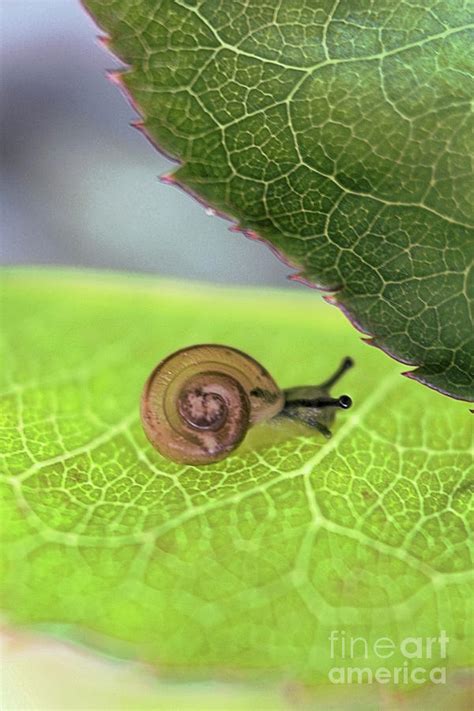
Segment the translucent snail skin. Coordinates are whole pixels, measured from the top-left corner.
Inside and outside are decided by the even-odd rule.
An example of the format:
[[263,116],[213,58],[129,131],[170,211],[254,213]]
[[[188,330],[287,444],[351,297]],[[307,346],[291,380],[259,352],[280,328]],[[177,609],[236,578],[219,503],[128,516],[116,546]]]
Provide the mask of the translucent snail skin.
[[145,383],[141,401],[141,419],[145,433],[152,445],[163,455],[176,462],[191,464],[209,464],[223,459],[239,446],[250,427],[262,421],[277,418],[291,418],[317,430],[327,437],[331,436],[330,428],[337,410],[350,408],[352,401],[346,394],[334,399],[330,395],[330,389],[354,362],[349,358],[345,358],[335,373],[320,385],[297,387],[281,390],[266,369],[250,356],[236,349],[221,345],[207,344],[191,346],[173,353],[156,366]]

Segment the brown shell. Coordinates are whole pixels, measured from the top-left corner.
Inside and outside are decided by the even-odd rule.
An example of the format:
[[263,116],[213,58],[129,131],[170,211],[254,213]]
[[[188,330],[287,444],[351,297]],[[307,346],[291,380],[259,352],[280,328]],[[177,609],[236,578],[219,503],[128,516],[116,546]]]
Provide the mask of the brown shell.
[[141,415],[144,431],[153,446],[163,455],[177,462],[196,464],[212,463],[223,459],[241,443],[249,427],[259,421],[273,417],[280,412],[284,404],[284,396],[268,372],[253,358],[231,347],[210,344],[193,346],[176,352],[159,363],[152,372],[144,386],[141,402]]

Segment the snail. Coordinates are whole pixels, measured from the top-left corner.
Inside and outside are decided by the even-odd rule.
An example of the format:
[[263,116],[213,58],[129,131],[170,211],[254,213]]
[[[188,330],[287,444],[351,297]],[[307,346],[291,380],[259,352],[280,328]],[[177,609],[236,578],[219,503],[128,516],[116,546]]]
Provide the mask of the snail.
[[347,409],[353,402],[346,394],[334,399],[328,394],[331,388],[354,362],[346,357],[334,374],[320,385],[295,387],[281,390],[266,369],[250,356],[236,349],[221,345],[206,344],[192,346],[173,353],[156,366],[145,383],[141,401],[141,418],[145,433],[153,446],[163,455],[176,462],[191,464],[207,464],[222,460],[238,447],[244,438],[249,428],[262,421],[287,418],[301,422],[330,438],[330,428],[338,408]]

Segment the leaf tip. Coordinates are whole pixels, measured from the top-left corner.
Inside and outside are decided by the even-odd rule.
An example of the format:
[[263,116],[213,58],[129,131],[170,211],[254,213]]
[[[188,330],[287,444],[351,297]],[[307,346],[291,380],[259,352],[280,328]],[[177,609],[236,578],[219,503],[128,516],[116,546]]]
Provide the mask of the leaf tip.
[[97,35],[96,38],[99,45],[103,48],[108,51],[111,51],[110,47],[111,43],[111,38],[107,35]]
[[116,86],[122,89],[124,85],[122,77],[123,71],[119,70],[107,70],[106,75],[109,81]]
[[176,184],[176,180],[171,172],[167,174],[163,174],[159,177],[159,181],[166,185],[174,185]]

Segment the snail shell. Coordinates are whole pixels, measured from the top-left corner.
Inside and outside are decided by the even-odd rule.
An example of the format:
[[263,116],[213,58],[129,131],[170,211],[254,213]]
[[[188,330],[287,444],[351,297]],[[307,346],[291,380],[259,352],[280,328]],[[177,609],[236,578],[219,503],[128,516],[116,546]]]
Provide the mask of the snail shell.
[[141,417],[145,433],[152,444],[161,454],[177,462],[192,464],[217,462],[225,457],[241,443],[250,427],[260,421],[271,418],[281,412],[285,402],[285,396],[266,369],[251,357],[240,351],[226,346],[214,345],[198,345],[177,351],[158,364],[146,382],[141,399]]

